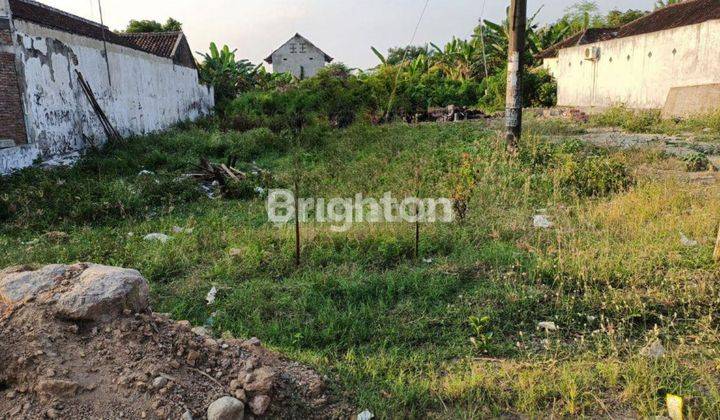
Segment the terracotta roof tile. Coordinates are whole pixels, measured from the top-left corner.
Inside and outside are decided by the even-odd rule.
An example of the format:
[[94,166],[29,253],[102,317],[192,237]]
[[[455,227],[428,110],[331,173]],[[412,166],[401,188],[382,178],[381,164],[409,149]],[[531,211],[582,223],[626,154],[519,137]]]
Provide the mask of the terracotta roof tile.
[[182,32],[161,32],[159,33],[126,33],[118,34],[121,38],[142,50],[161,57],[172,58],[175,51],[176,46],[179,42],[179,38],[183,36]]

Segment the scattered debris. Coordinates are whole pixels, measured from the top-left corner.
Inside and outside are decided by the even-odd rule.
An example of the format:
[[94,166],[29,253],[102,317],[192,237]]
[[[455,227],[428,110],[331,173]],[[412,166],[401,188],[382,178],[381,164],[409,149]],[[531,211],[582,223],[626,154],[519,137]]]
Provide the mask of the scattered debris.
[[670,419],[673,420],[683,420],[684,416],[684,402],[682,397],[668,393],[666,396],[666,403]]
[[41,163],[40,166],[41,168],[48,169],[60,167],[68,167],[72,166],[80,160],[83,155],[79,152],[72,152],[66,154],[54,156],[48,160]]
[[155,174],[154,172],[147,170],[143,170],[138,173],[138,177],[145,176],[154,176]]
[[545,332],[555,331],[559,330],[558,326],[553,322],[539,322],[538,325],[538,329],[541,329],[547,331]]
[[489,116],[480,110],[471,109],[466,107],[453,105],[449,105],[446,107],[430,107],[425,115],[420,114],[415,117],[415,121],[453,122],[468,120],[475,120],[489,118]]
[[[188,322],[174,322],[165,314],[152,313],[147,300],[147,282],[137,271],[91,264],[45,266],[36,270],[30,267],[15,267],[0,271],[0,382],[3,386],[3,396],[0,400],[0,412],[12,418],[182,418],[237,419],[246,416],[264,416],[270,418],[347,418],[355,411],[326,394],[324,381],[321,376],[301,364],[287,360],[261,347],[258,340],[215,339],[192,331]],[[74,313],[66,311],[69,303]]]
[[680,233],[680,240],[682,245],[686,247],[694,247],[698,246],[698,242],[696,240],[692,240],[687,237],[684,233]]
[[58,243],[63,243],[68,241],[70,237],[67,233],[59,231],[51,231],[43,235],[47,240]]
[[357,420],[370,420],[374,418],[375,417],[373,413],[368,410],[366,410],[357,415]]
[[166,243],[170,240],[173,239],[169,236],[161,233],[153,233],[146,235],[144,238],[145,241],[158,241],[162,243]]
[[213,305],[215,302],[218,291],[218,289],[214,286],[213,286],[206,296],[206,299],[208,306]]
[[193,228],[183,228],[178,226],[174,226],[172,230],[174,234],[191,234],[195,231],[194,230]]
[[237,257],[242,255],[243,254],[243,250],[238,248],[231,248],[228,252],[228,254],[232,257]]
[[654,359],[658,359],[664,356],[666,351],[660,340],[654,340],[640,351],[640,355],[650,358]]
[[536,228],[547,229],[552,228],[553,224],[545,215],[535,215],[533,218],[533,226]]
[[427,264],[431,264],[433,261],[433,259],[431,258],[426,258],[428,259],[423,259],[423,262]]

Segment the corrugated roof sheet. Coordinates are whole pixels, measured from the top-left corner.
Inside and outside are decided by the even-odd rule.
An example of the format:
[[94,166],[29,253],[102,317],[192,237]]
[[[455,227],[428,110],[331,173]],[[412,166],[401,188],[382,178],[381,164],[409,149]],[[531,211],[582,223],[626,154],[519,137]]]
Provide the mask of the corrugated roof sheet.
[[[537,54],[536,58],[548,58],[557,57],[559,50],[579,45],[583,45],[610,39],[628,37],[677,28],[684,26],[699,24],[711,20],[720,19],[720,0],[686,0],[686,1],[659,9],[647,15],[616,29],[589,29],[573,36]],[[588,35],[583,37],[584,33]]]

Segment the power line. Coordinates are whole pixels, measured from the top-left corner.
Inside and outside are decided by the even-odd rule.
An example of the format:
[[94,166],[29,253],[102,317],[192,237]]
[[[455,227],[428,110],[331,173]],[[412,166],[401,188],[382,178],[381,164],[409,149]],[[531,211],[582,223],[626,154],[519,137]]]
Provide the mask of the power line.
[[[431,0],[426,0],[426,1],[412,35],[410,42],[406,48],[404,52],[400,67],[405,63],[410,48],[414,42],[421,23],[428,8],[429,4]],[[396,74],[393,86],[393,89],[389,98],[387,111],[384,118],[386,122],[389,117],[396,92],[400,74],[400,68],[396,69]]]

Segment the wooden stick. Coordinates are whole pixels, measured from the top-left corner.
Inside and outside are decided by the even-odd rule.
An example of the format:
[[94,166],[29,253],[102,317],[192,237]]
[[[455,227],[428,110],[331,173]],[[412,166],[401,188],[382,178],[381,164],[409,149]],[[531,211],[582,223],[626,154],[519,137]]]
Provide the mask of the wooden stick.
[[297,178],[294,183],[295,197],[294,195],[295,218],[295,235],[296,239],[295,248],[295,261],[296,267],[300,267],[301,261],[300,226],[300,222],[298,188]]
[[714,252],[714,261],[720,263],[720,229],[719,229],[715,247]]

